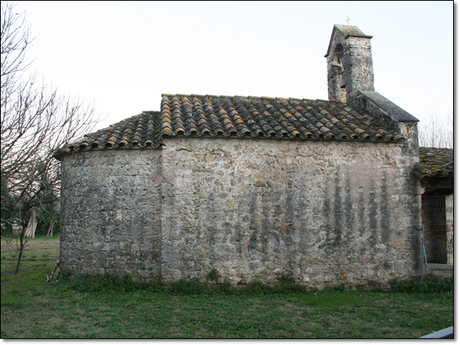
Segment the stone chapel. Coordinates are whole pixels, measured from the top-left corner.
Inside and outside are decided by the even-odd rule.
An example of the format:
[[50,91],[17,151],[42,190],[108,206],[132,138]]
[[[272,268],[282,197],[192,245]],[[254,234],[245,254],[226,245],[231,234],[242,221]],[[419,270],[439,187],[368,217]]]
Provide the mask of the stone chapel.
[[246,284],[256,279],[266,283],[276,282],[280,274],[291,273],[297,282],[316,288],[331,286],[364,284],[370,281],[385,283],[396,277],[403,279],[420,273],[421,188],[420,183],[417,119],[375,91],[371,46],[371,38],[355,26],[334,25],[327,53],[329,100],[231,96],[163,94],[160,111],[146,111],[84,137],[54,152],[62,167],[61,218],[61,267],[77,274],[102,275],[106,273],[129,274],[136,280],[173,282],[183,278],[202,282],[213,267],[232,285]]

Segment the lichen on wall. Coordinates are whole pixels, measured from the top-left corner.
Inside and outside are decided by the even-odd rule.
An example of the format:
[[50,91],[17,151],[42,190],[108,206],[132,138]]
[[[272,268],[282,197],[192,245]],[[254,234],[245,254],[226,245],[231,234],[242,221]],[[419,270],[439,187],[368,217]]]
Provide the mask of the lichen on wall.
[[74,274],[102,275],[106,273],[122,274],[129,273],[133,278],[151,280],[160,276],[161,264],[161,240],[160,236],[161,200],[160,188],[161,184],[161,150],[106,150],[76,153],[62,157],[61,240],[61,251],[60,255],[63,269],[68,269]]
[[63,268],[77,274],[102,275],[106,273],[129,274],[135,279],[148,281],[158,279],[169,283],[185,277],[202,283],[212,268],[217,268],[223,279],[235,284],[245,284],[257,279],[267,283],[275,282],[282,273],[292,273],[298,282],[317,288],[342,284],[349,285],[364,284],[368,281],[386,282],[395,277],[409,277],[417,267],[417,257],[420,201],[418,182],[412,174],[415,156],[400,143],[355,142],[177,137],[165,139],[163,149],[129,150],[101,150],[69,154],[62,157],[61,258]]
[[173,281],[183,277],[204,281],[206,274],[214,267],[233,284],[244,283],[257,279],[267,282],[275,282],[278,274],[293,273],[298,281],[320,288],[328,285],[364,283],[368,280],[385,281],[397,276],[408,276],[414,268],[414,248],[417,238],[414,233],[419,218],[414,212],[418,201],[416,181],[411,175],[413,159],[403,156],[400,144],[344,142],[248,140],[173,138],[165,141],[163,152],[162,277],[165,281]]

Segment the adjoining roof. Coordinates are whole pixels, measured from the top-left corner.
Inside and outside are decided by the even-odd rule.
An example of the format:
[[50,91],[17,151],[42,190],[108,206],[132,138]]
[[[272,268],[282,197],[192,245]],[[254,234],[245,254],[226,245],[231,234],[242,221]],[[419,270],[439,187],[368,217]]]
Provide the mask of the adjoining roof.
[[411,122],[419,122],[419,120],[410,114],[406,111],[395,104],[377,92],[373,91],[358,91],[371,100],[376,104],[382,109],[388,112],[394,119],[398,121]]
[[420,167],[418,173],[419,178],[428,177],[440,177],[453,176],[453,171],[454,167],[453,160],[453,149],[441,148],[423,147],[419,148],[420,163]]
[[61,153],[77,151],[84,149],[101,149],[109,147],[148,147],[157,148],[163,144],[162,138],[168,136],[172,137],[179,136],[210,136],[288,139],[395,142],[402,139],[394,122],[364,113],[359,113],[344,103],[332,101],[285,98],[198,95],[174,95],[162,94],[161,112],[144,112],[91,134],[73,143],[69,144],[54,153],[57,158]]

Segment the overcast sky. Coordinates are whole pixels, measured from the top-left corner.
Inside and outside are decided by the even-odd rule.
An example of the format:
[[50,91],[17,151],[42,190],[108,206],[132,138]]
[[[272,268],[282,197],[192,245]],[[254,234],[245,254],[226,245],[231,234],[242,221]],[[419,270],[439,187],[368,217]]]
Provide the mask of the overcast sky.
[[327,99],[327,75],[325,55],[334,24],[347,24],[359,27],[365,34],[373,36],[372,43],[375,85],[377,91],[422,121],[433,114],[445,117],[453,115],[453,2],[399,2],[134,2],[64,2],[20,1],[15,8],[18,13],[24,12],[35,39],[29,57],[36,57],[33,69],[64,94],[77,94],[89,102],[94,102],[105,118],[96,128],[102,128],[145,110],[160,110],[161,93],[287,97],[317,99]]

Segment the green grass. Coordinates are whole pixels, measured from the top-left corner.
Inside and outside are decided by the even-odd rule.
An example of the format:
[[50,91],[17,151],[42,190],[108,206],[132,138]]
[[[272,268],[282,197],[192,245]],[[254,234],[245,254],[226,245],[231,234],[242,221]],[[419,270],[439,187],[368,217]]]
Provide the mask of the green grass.
[[[30,256],[36,253],[37,260],[26,261],[20,275],[9,274],[9,268],[2,263],[1,298],[1,338],[8,338],[415,338],[453,325],[453,292],[374,292],[368,291],[350,292],[339,289],[317,292],[290,292],[295,290],[291,280],[285,277],[284,286],[292,289],[269,289],[255,282],[246,293],[236,292],[224,287],[222,292],[203,288],[199,289],[189,282],[183,281],[168,289],[159,284],[149,289],[146,285],[134,283],[128,278],[107,277],[103,279],[81,276],[71,282],[61,278],[58,282],[45,283],[45,276],[51,272],[59,246],[50,246],[48,250],[50,260],[38,259],[43,251],[43,243],[37,242],[35,253],[33,245],[29,249]],[[410,289],[402,283],[395,283],[401,291]]]
[[[27,241],[36,242],[59,242],[59,236],[47,237],[49,236],[39,235],[41,236],[37,236],[34,238],[28,238],[24,239]],[[2,237],[1,242],[5,242],[5,238],[4,240]]]
[[[27,239],[24,249],[19,272],[32,271],[40,267],[44,267],[55,264],[59,257],[59,238],[54,237],[52,238],[46,236],[33,239]],[[3,239],[1,242],[1,273],[2,277],[13,273],[17,264],[17,252],[8,250],[6,243]],[[14,241],[10,244],[14,247],[16,247],[16,242]]]

